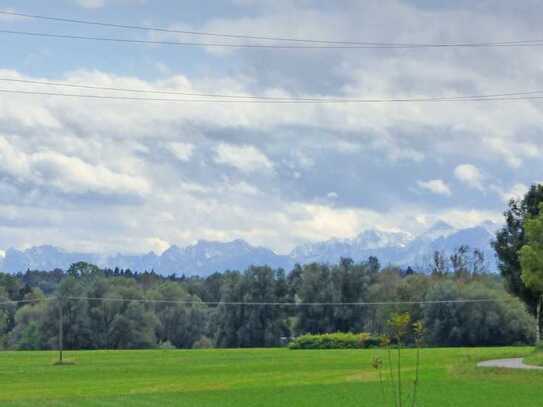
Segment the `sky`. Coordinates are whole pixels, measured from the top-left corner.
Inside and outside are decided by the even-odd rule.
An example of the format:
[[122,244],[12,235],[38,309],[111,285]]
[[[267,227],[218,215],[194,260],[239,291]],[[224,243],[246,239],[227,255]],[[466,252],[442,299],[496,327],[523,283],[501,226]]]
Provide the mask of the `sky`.
[[[0,250],[50,244],[70,250],[110,253],[161,252],[173,244],[184,246],[200,239],[226,241],[240,238],[285,254],[301,243],[354,236],[366,229],[400,230],[416,234],[440,220],[463,228],[489,220],[500,222],[508,199],[522,195],[530,185],[541,180],[543,139],[543,100],[479,102],[328,104],[179,103],[154,101],[98,100],[70,97],[0,93]],[[385,49],[275,49],[196,47],[119,43],[20,36],[1,32],[0,78],[65,82],[104,87],[283,97],[406,98],[471,95],[543,90],[543,56],[539,47]],[[543,39],[540,22],[543,12],[536,1],[434,2],[430,1],[220,0],[214,1],[86,0],[8,0],[1,3],[0,10],[57,17],[193,31],[326,40],[413,43],[512,41]],[[0,30],[10,30],[159,41],[197,41],[236,42],[232,39],[72,24],[0,15]],[[134,94],[0,81],[0,90],[13,90],[130,96]]]

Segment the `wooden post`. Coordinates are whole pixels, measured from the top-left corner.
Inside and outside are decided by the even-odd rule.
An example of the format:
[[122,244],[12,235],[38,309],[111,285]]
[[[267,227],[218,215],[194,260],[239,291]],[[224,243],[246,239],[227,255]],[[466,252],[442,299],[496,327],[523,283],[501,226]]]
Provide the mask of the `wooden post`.
[[536,310],[536,344],[540,343],[541,337],[540,320],[541,316],[541,312],[542,302],[543,296],[539,296],[537,301]]
[[63,308],[62,301],[59,300],[59,334],[58,338],[59,358],[59,363],[62,364],[63,362],[63,324],[64,320],[63,315]]

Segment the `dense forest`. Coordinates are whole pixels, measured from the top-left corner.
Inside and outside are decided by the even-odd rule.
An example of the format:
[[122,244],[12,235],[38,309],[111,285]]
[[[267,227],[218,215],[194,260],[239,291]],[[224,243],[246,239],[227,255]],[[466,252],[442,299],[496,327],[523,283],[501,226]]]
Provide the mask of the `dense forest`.
[[[425,271],[381,266],[375,257],[358,264],[349,259],[341,259],[337,265],[315,264],[299,265],[288,271],[266,267],[252,267],[242,272],[228,271],[203,278],[158,275],[152,272],[136,273],[129,270],[103,270],[88,263],[75,263],[69,270],[31,271],[14,275],[0,274],[0,349],[55,349],[58,343],[59,325],[62,320],[64,348],[70,349],[150,348],[157,347],[193,348],[212,347],[268,347],[284,345],[291,338],[305,333],[366,332],[377,335],[388,332],[387,321],[392,313],[409,312],[413,319],[424,323],[426,345],[434,346],[505,345],[531,343],[534,339],[534,321],[521,301],[506,292],[501,276],[487,272],[479,251],[462,247],[450,256],[437,252]],[[465,302],[447,302],[458,299],[469,300]],[[489,300],[484,302],[468,302],[481,299]],[[362,302],[370,304],[345,305]]]

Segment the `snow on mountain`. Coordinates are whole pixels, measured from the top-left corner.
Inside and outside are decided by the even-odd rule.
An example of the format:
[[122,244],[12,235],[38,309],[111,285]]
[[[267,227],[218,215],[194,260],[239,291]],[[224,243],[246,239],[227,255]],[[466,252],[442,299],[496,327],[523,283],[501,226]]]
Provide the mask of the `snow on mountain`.
[[445,222],[439,221],[434,224],[428,229],[420,235],[418,236],[419,240],[421,238],[428,240],[432,240],[437,239],[442,237],[446,237],[458,231],[453,227]]
[[304,244],[294,249],[289,256],[295,263],[326,262],[336,262],[342,257],[349,257],[355,260],[361,260],[373,255],[377,255],[396,250],[406,247],[413,238],[409,233],[401,232],[390,232],[379,230],[366,230],[353,239],[332,239],[322,242]]
[[28,269],[51,270],[57,268],[67,269],[71,264],[80,261],[86,261],[105,267],[131,269],[135,271],[153,270],[161,274],[207,275],[228,270],[243,270],[252,265],[268,265],[272,267],[289,269],[296,263],[303,264],[313,262],[335,263],[342,257],[349,257],[357,261],[365,260],[370,256],[376,256],[382,264],[393,264],[402,266],[426,264],[436,250],[449,254],[463,244],[479,249],[483,252],[491,270],[496,270],[496,263],[490,243],[499,225],[491,222],[485,222],[478,226],[458,230],[444,222],[438,222],[417,236],[402,231],[388,231],[377,229],[364,231],[352,239],[331,239],[326,241],[304,244],[297,247],[287,256],[277,254],[266,248],[253,246],[243,240],[236,240],[229,242],[200,241],[186,247],[172,246],[160,255],[151,252],[141,255],[127,255],[119,254],[110,256],[88,253],[74,253],[50,246],[41,246],[23,250],[10,249],[5,252],[5,256],[0,258],[0,270],[13,273],[22,272]]
[[493,250],[490,245],[498,226],[490,221],[475,227],[458,230],[444,222],[438,222],[416,237],[402,232],[390,232],[375,230],[365,231],[353,239],[333,239],[323,242],[305,244],[296,248],[291,252],[290,256],[294,262],[301,263],[318,262],[335,263],[342,257],[349,257],[357,261],[365,260],[370,256],[376,256],[383,265],[390,264],[404,266],[416,266],[428,263],[434,251],[442,251],[446,256],[462,245],[466,245],[474,249],[480,249],[483,253],[491,271],[496,271],[496,263]]

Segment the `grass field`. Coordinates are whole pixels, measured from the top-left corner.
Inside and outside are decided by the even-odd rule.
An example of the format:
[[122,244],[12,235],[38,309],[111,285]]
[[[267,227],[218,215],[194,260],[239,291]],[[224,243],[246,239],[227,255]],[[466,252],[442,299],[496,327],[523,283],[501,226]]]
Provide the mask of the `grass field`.
[[538,353],[533,353],[524,358],[524,362],[528,364],[539,366],[543,366],[543,352],[536,352]]
[[[383,406],[377,375],[370,365],[372,357],[382,350],[290,351],[286,349],[255,350],[204,350],[186,351],[176,350],[67,352],[66,357],[74,361],[75,365],[53,366],[57,354],[50,352],[0,352],[0,407],[25,406],[182,406],[186,407],[247,406],[312,406]],[[543,373],[536,371],[513,371],[475,368],[477,360],[530,355],[532,348],[456,348],[423,350],[419,406],[524,406],[541,406],[543,398]],[[404,362],[405,375],[413,374],[415,352],[407,349]]]

